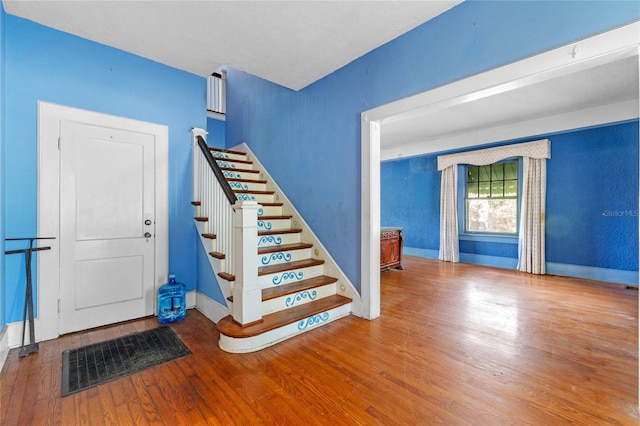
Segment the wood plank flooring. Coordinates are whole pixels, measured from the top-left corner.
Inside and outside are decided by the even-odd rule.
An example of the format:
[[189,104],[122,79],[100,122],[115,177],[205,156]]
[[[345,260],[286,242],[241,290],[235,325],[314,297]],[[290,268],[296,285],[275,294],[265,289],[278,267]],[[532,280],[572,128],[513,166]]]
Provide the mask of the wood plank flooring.
[[594,425],[638,425],[638,292],[619,285],[550,276],[534,276],[513,271],[406,257],[403,271],[392,270],[382,274],[382,316],[372,322],[351,316],[254,354],[227,354],[218,349],[216,326],[195,310],[189,310],[185,321],[171,326],[193,353],[189,356],[61,399],[61,350],[159,326],[153,317],[66,336],[40,344],[40,351],[20,360],[17,349],[11,351],[0,377],[0,424],[5,425],[307,425],[552,425],[571,424]]

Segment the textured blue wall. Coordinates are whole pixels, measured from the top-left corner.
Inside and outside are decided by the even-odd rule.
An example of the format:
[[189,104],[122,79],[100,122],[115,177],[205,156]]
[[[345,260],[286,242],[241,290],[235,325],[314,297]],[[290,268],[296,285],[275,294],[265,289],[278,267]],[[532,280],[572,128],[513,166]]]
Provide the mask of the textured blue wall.
[[486,2],[466,1],[438,17],[378,48],[299,92],[295,92],[229,68],[227,75],[227,146],[246,141],[298,209],[356,287],[360,288],[360,113],[365,110],[533,55],[558,46],[639,19],[640,11],[637,2]]
[[552,139],[552,157],[548,162],[547,178],[549,183],[547,195],[547,261],[554,262],[623,270],[638,271],[638,197],[639,191],[638,176],[639,170],[638,121],[629,123],[555,135]]
[[[534,136],[526,140],[545,138],[551,139],[551,158],[547,163],[547,206],[546,257],[548,262],[619,270],[638,271],[638,198],[639,184],[638,121],[630,122],[560,133]],[[381,224],[404,227],[405,247],[438,251],[439,247],[439,214],[440,174],[436,169],[437,153],[413,158],[382,162],[381,167]],[[460,252],[474,255],[517,258],[517,245],[491,242],[460,241]]]
[[5,204],[4,197],[4,125],[4,101],[5,97],[4,92],[5,56],[5,13],[3,5],[0,3],[0,331],[1,333],[6,323],[4,314],[5,306],[5,280],[4,276],[5,264],[5,257],[4,253],[5,249],[5,237],[3,213]]
[[197,291],[216,301],[221,305],[226,306],[226,301],[222,293],[218,284],[216,275],[213,270],[209,261],[209,255],[200,242],[198,242],[196,250],[197,254],[197,272],[198,286]]
[[[196,285],[196,237],[192,216],[191,127],[206,127],[206,80],[198,76],[15,17],[7,14],[5,22],[5,122],[4,131],[5,203],[3,211],[6,237],[29,236],[36,234],[37,214],[36,204],[37,198],[37,104],[38,100],[168,125],[169,131],[169,269],[192,290]],[[24,293],[24,267],[18,259],[7,258],[5,271],[6,307],[5,320],[9,322],[21,319]]]
[[226,126],[224,121],[219,120],[207,117],[207,127],[206,129],[208,133],[207,138],[206,138],[208,146],[218,148],[226,148],[225,140]]
[[408,247],[437,250],[439,246],[440,198],[441,175],[437,168],[437,156],[431,155],[392,161],[381,162],[381,226],[403,226],[404,246]]

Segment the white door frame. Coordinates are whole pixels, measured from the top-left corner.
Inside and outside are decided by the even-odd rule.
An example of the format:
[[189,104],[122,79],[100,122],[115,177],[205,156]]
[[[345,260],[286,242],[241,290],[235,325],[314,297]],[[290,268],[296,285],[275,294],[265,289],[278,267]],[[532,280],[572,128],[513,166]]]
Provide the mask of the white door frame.
[[100,126],[151,134],[155,137],[155,175],[155,211],[156,225],[154,285],[156,289],[167,280],[168,268],[168,126],[162,125],[38,101],[38,217],[37,236],[42,237],[55,237],[55,240],[46,240],[46,245],[52,248],[37,259],[37,275],[38,317],[35,321],[37,342],[59,337],[59,304],[60,284],[59,275],[60,261],[59,240],[60,220],[59,216],[60,208],[60,172],[59,168],[60,160],[58,141],[61,121],[71,121]]
[[[638,56],[640,23],[636,22],[516,62],[365,111],[361,113],[361,300],[357,314],[365,318],[374,319],[380,315],[379,231],[380,227],[380,162],[382,157],[380,143],[380,129],[386,119],[402,113],[422,108],[431,108],[437,111],[541,81],[551,76],[568,75],[579,70],[625,57]],[[587,116],[584,112],[567,117],[558,117],[526,123],[515,123],[511,126],[488,129],[482,132],[475,132],[416,143],[402,148],[405,156],[419,155],[451,149],[495,142],[533,135],[637,118],[637,111],[630,115],[626,104],[622,109],[609,109],[605,115],[601,109]],[[631,110],[638,106],[636,102],[631,102]]]

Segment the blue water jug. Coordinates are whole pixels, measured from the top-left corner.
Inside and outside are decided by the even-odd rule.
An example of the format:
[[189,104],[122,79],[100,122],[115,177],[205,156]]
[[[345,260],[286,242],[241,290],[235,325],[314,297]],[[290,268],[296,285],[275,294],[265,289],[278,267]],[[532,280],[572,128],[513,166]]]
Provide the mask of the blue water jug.
[[174,274],[169,274],[169,282],[161,286],[158,292],[158,314],[157,318],[160,323],[164,324],[177,322],[183,320],[186,315],[185,285],[176,281]]

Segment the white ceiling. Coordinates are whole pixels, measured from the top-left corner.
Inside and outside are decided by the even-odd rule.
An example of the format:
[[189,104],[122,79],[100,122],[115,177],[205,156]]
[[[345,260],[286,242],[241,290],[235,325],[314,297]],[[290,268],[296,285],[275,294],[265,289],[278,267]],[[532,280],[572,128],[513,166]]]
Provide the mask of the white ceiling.
[[[47,0],[3,0],[5,12],[205,77],[224,64],[295,90],[300,90],[381,45],[459,4],[463,0],[441,1],[278,1],[184,0],[180,1],[140,0],[103,1],[89,0],[57,1]],[[424,107],[384,119],[381,131],[381,147],[383,159],[436,151],[465,135],[472,138],[486,130],[552,117],[562,121],[563,114],[627,103],[638,117],[638,53],[633,56],[550,78],[514,86],[496,93],[486,93],[443,108]]]
[[[381,129],[381,148],[401,152],[404,146],[421,142],[428,144],[436,140],[502,126],[580,111],[591,110],[598,107],[611,106],[635,101],[636,109],[639,93],[638,56],[634,55],[566,74],[561,74],[554,78],[536,81],[531,84],[514,85],[513,89],[503,91],[468,102],[463,102],[444,108],[432,108],[426,107],[386,119]],[[387,154],[387,158],[395,155]]]
[[463,0],[429,1],[219,1],[210,0],[190,1],[142,1],[138,0],[108,1],[83,0],[63,1],[3,0],[5,12],[66,32],[138,55],[197,75],[208,76],[222,65],[227,65],[298,91],[368,52],[453,7]]

